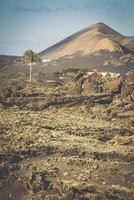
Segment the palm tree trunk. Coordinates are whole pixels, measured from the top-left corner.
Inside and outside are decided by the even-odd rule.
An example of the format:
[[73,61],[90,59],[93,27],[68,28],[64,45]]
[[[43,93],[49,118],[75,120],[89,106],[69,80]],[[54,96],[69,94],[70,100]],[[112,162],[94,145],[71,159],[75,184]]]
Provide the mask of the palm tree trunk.
[[30,69],[29,80],[30,84],[32,81],[32,62],[30,62]]

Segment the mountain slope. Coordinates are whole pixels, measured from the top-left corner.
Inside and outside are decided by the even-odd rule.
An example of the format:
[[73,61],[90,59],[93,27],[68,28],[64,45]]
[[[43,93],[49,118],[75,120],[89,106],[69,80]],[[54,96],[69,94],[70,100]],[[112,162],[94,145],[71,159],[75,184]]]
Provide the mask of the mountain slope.
[[125,73],[134,68],[134,37],[127,37],[119,33],[103,23],[97,23],[86,28],[76,33],[45,50],[39,53],[42,59],[48,59],[52,61],[45,65],[45,72],[49,71],[54,72],[60,70],[64,68],[80,68],[82,69],[86,67],[94,67],[101,71],[109,71],[116,72]]
[[[106,25],[102,23],[97,23],[82,30],[60,42],[44,51],[43,51],[39,54],[41,57],[45,57],[49,59],[56,59],[64,56],[76,54],[78,52],[80,52],[86,54],[90,54],[96,51],[102,50],[101,49],[100,47],[98,50],[93,47],[97,47],[99,41],[103,39],[107,39],[107,42],[109,42],[109,47],[107,48],[106,46],[106,50],[114,48],[112,47],[113,43],[110,44],[110,40],[113,40],[113,42],[117,42],[121,44],[118,44],[123,46],[123,40],[125,44],[126,42],[127,44],[126,37],[115,31]],[[115,52],[119,50],[115,48]],[[101,48],[104,50],[105,50],[105,48]]]
[[22,58],[19,56],[12,56],[4,55],[0,55],[0,68],[3,68],[4,66],[12,64],[17,62]]
[[[68,68],[77,68],[81,69],[90,68],[97,68],[98,71],[104,71],[121,73],[123,74],[134,68],[134,37],[127,37],[119,33],[103,23],[97,23],[86,28],[66,38],[58,43],[43,51],[38,54],[42,59],[47,60],[51,60],[51,62],[47,62],[35,65],[34,65],[33,69],[33,73],[40,74],[38,73],[52,74],[63,69]],[[0,71],[7,73],[29,73],[29,69],[27,66],[20,64],[13,64],[11,65],[7,65]]]
[[134,37],[126,37],[121,41],[122,43],[122,44],[134,52]]

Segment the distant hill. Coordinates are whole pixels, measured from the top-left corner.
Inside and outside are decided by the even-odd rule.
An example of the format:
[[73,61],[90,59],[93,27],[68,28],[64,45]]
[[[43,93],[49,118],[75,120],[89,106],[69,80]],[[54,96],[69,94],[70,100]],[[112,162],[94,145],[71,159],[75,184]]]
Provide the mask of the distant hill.
[[[103,23],[97,23],[90,26],[66,38],[58,43],[43,51],[38,54],[42,59],[47,60],[51,60],[51,62],[47,62],[40,64],[34,66],[34,73],[45,73],[49,74],[67,68],[81,68],[79,69],[88,68],[96,68],[100,71],[107,71],[125,73],[134,68],[134,37],[127,37],[119,33]],[[11,66],[6,66],[1,70],[7,72],[23,72],[28,73],[28,67],[20,65],[18,68],[16,64]]]
[[[134,37],[127,37],[119,33],[103,23],[97,23],[90,26],[61,41],[49,48],[39,53],[40,57],[52,60],[51,65],[54,70],[62,68],[71,67],[79,68],[90,67],[96,67],[100,71],[109,71],[125,73],[130,70],[134,68]],[[48,67],[50,70],[50,62]],[[54,62],[54,67],[52,64]]]
[[[96,53],[101,50],[101,43],[102,45],[102,49],[107,51],[108,50],[112,48],[113,48],[112,52],[118,51],[119,50],[120,52],[120,48],[119,46],[121,46],[128,49],[128,53],[129,52],[133,51],[134,47],[134,38],[132,37],[126,37],[115,31],[108,26],[102,23],[97,23],[86,28],[63,40],[55,45],[41,52],[40,53],[39,55],[46,58],[51,59],[56,59],[65,56],[73,55],[79,52],[83,55],[93,54],[91,53],[95,52],[97,52]],[[99,49],[96,48],[97,44],[100,43]],[[118,47],[117,49],[117,42],[118,44],[119,49]],[[104,47],[104,41],[106,45]]]
[[14,56],[4,55],[0,55],[0,69],[5,66],[8,65],[18,62],[21,58],[20,56]]

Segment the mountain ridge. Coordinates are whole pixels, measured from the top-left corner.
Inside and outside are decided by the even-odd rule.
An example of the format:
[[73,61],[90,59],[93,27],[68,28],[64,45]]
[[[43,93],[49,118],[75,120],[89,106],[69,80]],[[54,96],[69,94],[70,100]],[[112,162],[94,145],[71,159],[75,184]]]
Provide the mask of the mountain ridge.
[[64,39],[48,48],[40,52],[39,54],[41,57],[45,54],[47,54],[53,50],[54,50],[60,47],[64,44],[64,45],[73,40],[78,38],[81,34],[87,34],[87,32],[91,32],[91,31],[95,33],[95,32],[101,35],[97,36],[100,37],[102,40],[102,38],[108,35],[108,38],[113,39],[113,35],[114,35],[114,39],[119,40],[116,42],[119,42],[122,38],[125,39],[125,36],[116,31],[105,24],[101,22],[97,22],[99,23],[96,23],[87,27]]
[[[64,39],[52,46],[38,53],[38,55],[42,60],[41,64],[34,65],[33,71],[37,74],[43,73],[46,74],[53,74],[57,72],[61,71],[66,68],[75,68],[80,69],[91,68],[95,68],[99,71],[115,72],[125,74],[130,70],[134,69],[134,37],[127,37],[121,34],[103,23],[99,22],[99,23],[94,24],[83,29],[68,37]],[[2,68],[2,72],[9,73],[29,73],[28,67],[21,64],[22,63],[17,64],[7,65]],[[46,61],[49,60],[49,62]]]

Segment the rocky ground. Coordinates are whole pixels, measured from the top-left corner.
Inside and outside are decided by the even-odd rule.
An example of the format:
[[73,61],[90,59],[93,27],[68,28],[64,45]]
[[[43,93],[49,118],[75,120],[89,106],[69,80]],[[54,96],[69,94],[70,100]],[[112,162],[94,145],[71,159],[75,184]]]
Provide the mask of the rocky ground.
[[[1,90],[0,126],[0,200],[54,200],[86,200],[90,199],[95,200],[134,200],[134,111],[132,81],[132,73],[123,80],[114,81],[111,88],[110,94],[113,98],[109,101],[102,99],[104,92],[108,94],[108,84],[103,87],[104,83],[100,78],[96,80],[94,87],[92,79],[81,82],[78,77],[67,85],[51,91],[32,86],[32,91],[29,85],[18,88],[12,87]],[[83,100],[79,101],[71,96],[71,100],[67,101],[63,100],[65,90],[68,96],[72,95],[74,90],[78,89],[75,96],[79,94],[90,98],[92,94],[86,92],[91,88],[95,96],[92,95],[92,101]],[[46,103],[55,94],[54,99],[48,107],[43,107],[41,101]],[[56,98],[57,93],[63,102],[59,104]],[[39,96],[38,101],[36,98],[36,108],[33,99]],[[12,100],[21,96],[21,101]],[[29,105],[26,98],[32,98]],[[72,89],[71,85],[75,86]],[[22,97],[25,99],[22,102]],[[81,91],[81,84],[83,86]]]

